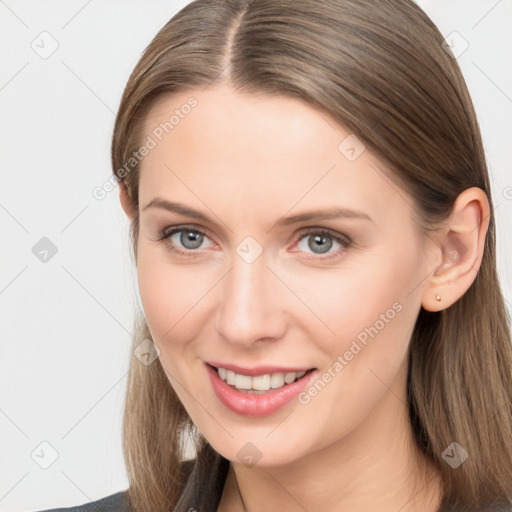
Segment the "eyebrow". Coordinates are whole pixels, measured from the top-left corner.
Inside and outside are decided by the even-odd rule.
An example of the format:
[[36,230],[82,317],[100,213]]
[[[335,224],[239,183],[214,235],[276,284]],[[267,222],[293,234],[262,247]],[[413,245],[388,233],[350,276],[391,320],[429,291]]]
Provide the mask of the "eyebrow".
[[[271,229],[277,226],[287,226],[301,222],[319,220],[326,220],[338,218],[349,218],[367,220],[374,223],[373,219],[365,213],[347,208],[334,207],[330,207],[284,217],[275,222]],[[155,197],[141,209],[145,211],[150,208],[158,208],[181,214],[205,222],[211,222],[211,219],[203,213],[179,203],[169,201],[159,197]]]

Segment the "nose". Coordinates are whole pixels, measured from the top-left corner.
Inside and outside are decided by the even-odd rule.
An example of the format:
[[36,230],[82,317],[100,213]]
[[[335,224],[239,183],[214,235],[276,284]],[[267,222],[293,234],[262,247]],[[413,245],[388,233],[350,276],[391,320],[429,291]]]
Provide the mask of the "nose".
[[259,342],[276,340],[282,337],[286,331],[287,321],[283,298],[279,293],[275,275],[267,268],[264,254],[249,264],[235,253],[231,269],[223,281],[219,303],[217,308],[215,326],[219,335],[231,344],[249,348]]

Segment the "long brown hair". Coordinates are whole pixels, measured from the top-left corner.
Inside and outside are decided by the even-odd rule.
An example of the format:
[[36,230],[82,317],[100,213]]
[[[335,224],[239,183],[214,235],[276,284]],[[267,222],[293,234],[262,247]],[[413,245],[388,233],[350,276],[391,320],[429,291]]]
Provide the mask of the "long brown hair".
[[[414,199],[415,211],[425,235],[448,216],[457,196],[468,187],[480,187],[488,196],[491,214],[480,270],[468,291],[451,307],[436,313],[420,310],[411,340],[408,383],[408,403],[411,425],[419,447],[438,469],[443,485],[445,507],[451,504],[459,510],[479,510],[482,504],[512,498],[512,349],[507,314],[497,274],[495,243],[495,223],[486,160],[474,108],[456,58],[443,45],[443,36],[424,12],[410,0],[196,0],[181,10],[154,37],[129,77],[118,111],[112,142],[112,164],[114,175],[128,191],[136,214],[131,226],[132,251],[137,258],[139,161],[132,157],[143,144],[141,127],[155,101],[165,95],[227,82],[239,92],[288,95],[323,111],[352,132],[389,167],[397,181]],[[172,511],[206,505],[223,461],[197,431],[172,388],[159,360],[145,367],[134,357],[131,364],[124,414],[123,445],[130,483],[129,496],[133,512]],[[195,468],[185,488],[188,473],[180,470],[186,439],[191,436],[198,452]],[[455,470],[442,459],[442,452],[453,442],[459,443],[470,456]],[[133,347],[151,336],[142,314],[136,320]],[[202,488],[202,496],[193,496]]]

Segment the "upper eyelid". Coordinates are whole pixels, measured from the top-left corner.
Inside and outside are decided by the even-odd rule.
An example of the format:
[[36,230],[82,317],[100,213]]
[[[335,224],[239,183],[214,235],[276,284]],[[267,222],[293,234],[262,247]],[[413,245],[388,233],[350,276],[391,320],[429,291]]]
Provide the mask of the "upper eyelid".
[[177,225],[166,228],[161,231],[162,238],[170,237],[171,235],[181,231],[189,230],[190,231],[198,232],[209,238],[211,238],[208,233],[208,230],[191,225]]

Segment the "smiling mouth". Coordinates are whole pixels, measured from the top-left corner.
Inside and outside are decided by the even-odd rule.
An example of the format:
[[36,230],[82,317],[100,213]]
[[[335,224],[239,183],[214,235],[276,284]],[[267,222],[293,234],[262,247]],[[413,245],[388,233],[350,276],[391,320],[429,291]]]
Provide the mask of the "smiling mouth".
[[301,379],[306,375],[315,370],[315,368],[297,372],[277,372],[254,376],[245,375],[220,367],[210,366],[217,372],[221,380],[225,382],[232,388],[244,393],[251,394],[262,394],[271,390],[283,388]]

